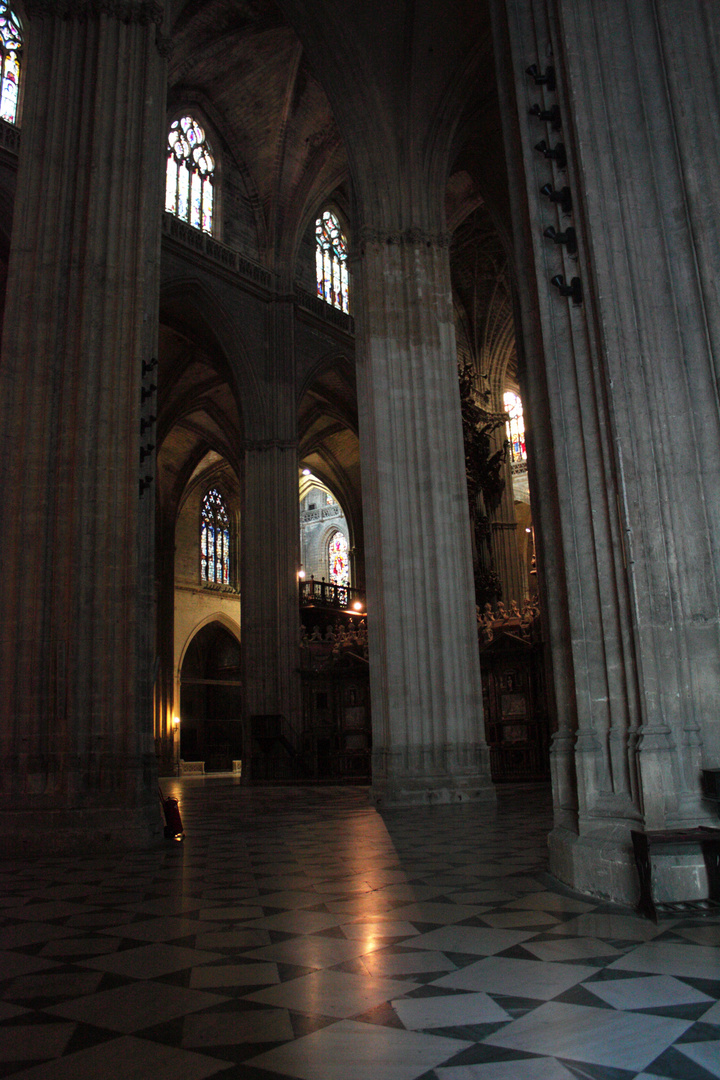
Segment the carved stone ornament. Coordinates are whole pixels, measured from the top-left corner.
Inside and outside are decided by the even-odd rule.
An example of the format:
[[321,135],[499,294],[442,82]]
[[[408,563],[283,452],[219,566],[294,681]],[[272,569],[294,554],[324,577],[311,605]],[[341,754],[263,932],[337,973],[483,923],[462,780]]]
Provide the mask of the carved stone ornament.
[[246,440],[243,445],[245,451],[266,451],[274,449],[297,451],[297,440],[267,439],[260,440]]
[[159,55],[165,59],[169,59],[171,56],[173,51],[174,45],[171,37],[157,33],[156,38],[156,44]]
[[25,7],[28,17],[55,16],[67,20],[74,19],[79,20],[97,18],[103,15],[125,23],[137,22],[143,25],[162,25],[164,14],[163,6],[155,0],[26,0]]
[[451,233],[432,233],[417,227],[391,232],[381,230],[368,226],[363,226],[360,230],[356,247],[361,256],[364,252],[366,247],[370,246],[378,250],[386,246],[394,246],[412,248],[424,247],[429,248],[448,248],[451,241]]

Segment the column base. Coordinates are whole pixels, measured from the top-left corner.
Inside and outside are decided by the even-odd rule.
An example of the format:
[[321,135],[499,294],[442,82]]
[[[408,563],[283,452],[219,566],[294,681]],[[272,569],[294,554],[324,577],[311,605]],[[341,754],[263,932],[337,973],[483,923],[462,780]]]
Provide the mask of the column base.
[[0,853],[5,856],[29,856],[43,854],[71,855],[109,853],[148,848],[160,842],[163,837],[162,809],[158,798],[156,806],[130,810],[122,808],[97,808],[54,810],[0,811]]
[[490,777],[490,770],[481,769],[476,771],[452,771],[437,773],[401,773],[397,775],[374,775],[370,787],[370,801],[378,807],[384,809],[399,807],[446,806],[455,802],[495,802],[495,790]]
[[370,801],[380,808],[388,808],[454,804],[462,802],[478,802],[495,803],[496,796],[490,775],[488,750],[483,745],[440,751],[415,748],[393,753],[377,752],[373,753],[373,777],[370,790]]
[[411,778],[373,783],[370,790],[370,799],[379,808],[396,808],[431,805],[456,804],[462,802],[478,802],[495,803],[496,797],[493,785],[483,776],[458,778],[448,777]]
[[[630,834],[630,825],[604,826],[582,836],[557,826],[549,835],[549,868],[551,873],[564,884],[577,891],[603,900],[634,907],[639,900],[639,883]],[[656,902],[700,900],[708,895],[708,878],[702,852],[674,854],[665,858],[658,856],[653,860],[653,891]],[[642,828],[636,822],[632,827]]]

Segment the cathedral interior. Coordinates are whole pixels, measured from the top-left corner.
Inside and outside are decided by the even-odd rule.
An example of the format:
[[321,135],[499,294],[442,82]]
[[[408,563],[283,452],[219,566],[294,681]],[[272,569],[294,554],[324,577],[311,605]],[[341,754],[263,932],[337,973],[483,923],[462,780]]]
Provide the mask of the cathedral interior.
[[[104,1042],[148,1075],[327,1080],[543,1080],[719,1076],[720,546],[720,9],[704,0],[5,0],[0,1],[0,436],[3,442],[0,601],[0,871],[8,887],[0,1068],[39,1080],[116,1075]],[[168,837],[157,785],[183,812],[185,842]]]

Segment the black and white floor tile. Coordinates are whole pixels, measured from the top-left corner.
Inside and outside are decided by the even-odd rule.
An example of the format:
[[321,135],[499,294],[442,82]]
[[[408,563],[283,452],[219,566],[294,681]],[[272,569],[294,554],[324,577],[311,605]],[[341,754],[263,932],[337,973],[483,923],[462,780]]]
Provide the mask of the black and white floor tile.
[[549,793],[543,787],[500,788],[497,807],[456,806],[377,814],[362,787],[245,789],[230,775],[165,781],[165,793],[179,797],[187,838],[145,853],[0,862],[0,1077],[28,1080],[408,1080],[703,1080],[720,1077],[720,919],[670,918],[655,925],[630,911],[573,895],[546,875],[546,838],[550,828]]

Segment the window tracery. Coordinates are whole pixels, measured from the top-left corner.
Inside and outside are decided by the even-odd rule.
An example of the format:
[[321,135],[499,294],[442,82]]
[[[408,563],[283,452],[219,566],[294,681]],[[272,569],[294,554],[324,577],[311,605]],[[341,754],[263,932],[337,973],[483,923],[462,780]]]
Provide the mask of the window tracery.
[[225,503],[220,493],[214,488],[207,492],[202,502],[200,528],[200,576],[202,582],[213,584],[230,585],[230,523]]
[[347,263],[347,243],[337,218],[331,211],[327,210],[316,220],[316,271],[318,296],[333,306],[345,312],[349,312],[349,287]]
[[16,123],[21,72],[21,59],[23,39],[20,21],[10,5],[0,1],[0,60],[2,67],[2,79],[0,89],[0,118],[10,123]]
[[207,233],[212,233],[214,203],[214,176],[215,162],[206,140],[204,129],[188,114],[171,124],[168,135],[165,209],[190,225]]

